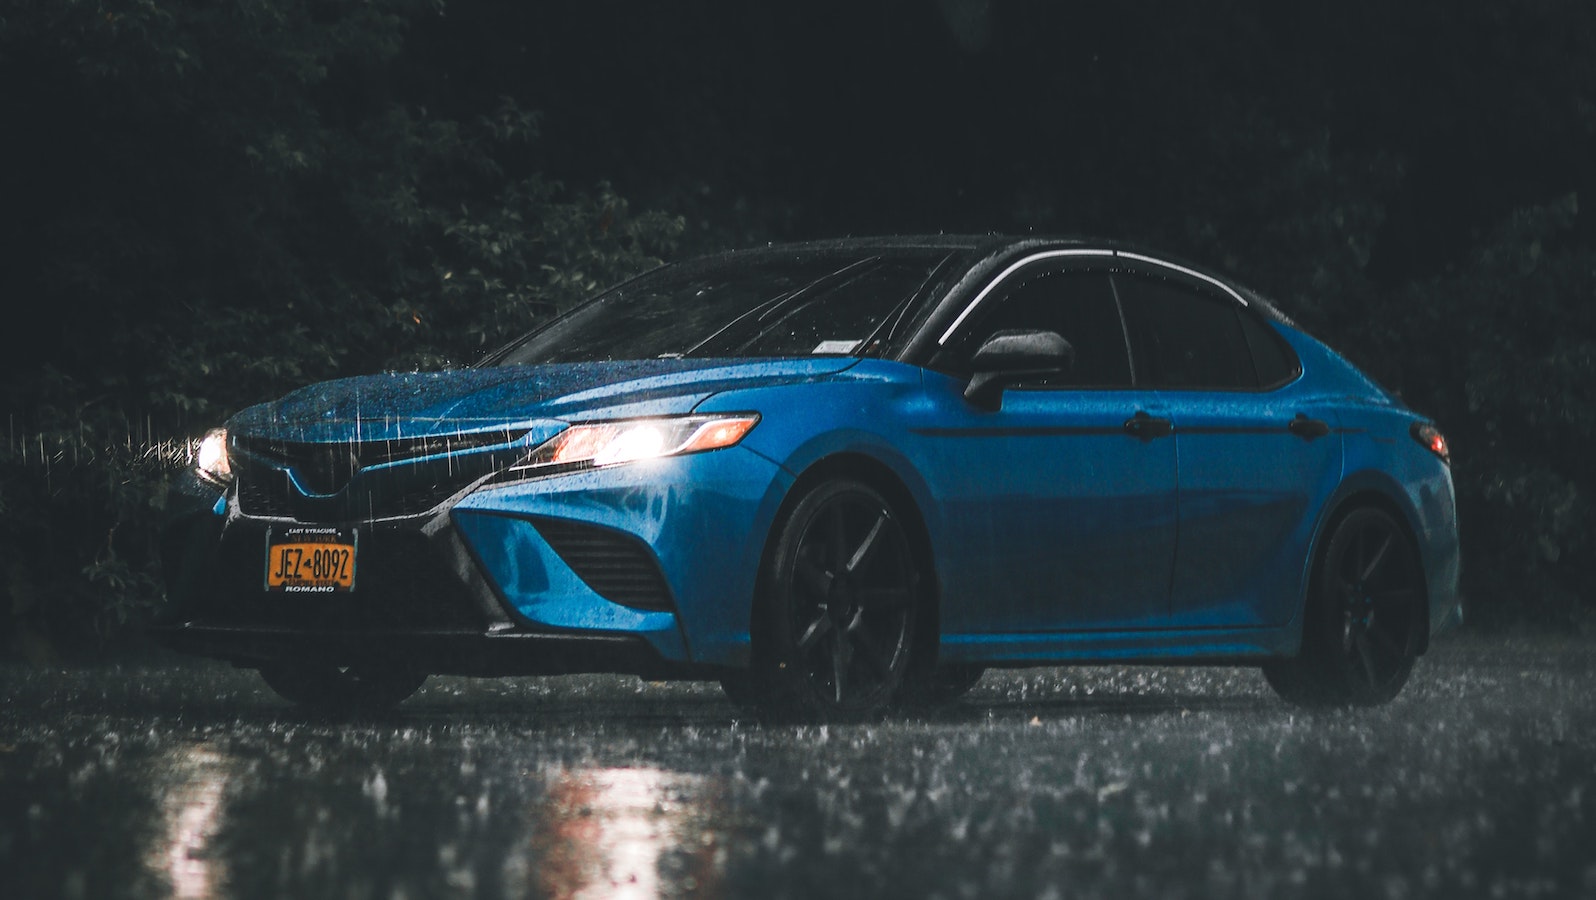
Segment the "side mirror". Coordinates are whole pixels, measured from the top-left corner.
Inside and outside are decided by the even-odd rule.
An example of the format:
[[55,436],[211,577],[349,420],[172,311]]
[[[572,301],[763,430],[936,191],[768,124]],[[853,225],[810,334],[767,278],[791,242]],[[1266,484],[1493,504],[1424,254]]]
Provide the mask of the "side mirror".
[[1004,387],[1026,377],[1056,374],[1072,370],[1076,354],[1073,347],[1057,332],[1036,330],[1003,330],[995,333],[982,344],[971,359],[973,375],[964,392],[965,399],[977,407],[994,410],[1000,407]]

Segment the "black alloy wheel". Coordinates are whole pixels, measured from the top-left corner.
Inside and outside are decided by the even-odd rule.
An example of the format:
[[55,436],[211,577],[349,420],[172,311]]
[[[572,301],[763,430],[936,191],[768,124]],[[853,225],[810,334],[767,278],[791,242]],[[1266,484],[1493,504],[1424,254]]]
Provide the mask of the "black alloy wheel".
[[383,711],[394,707],[418,691],[428,676],[424,673],[392,666],[370,665],[350,667],[310,663],[278,662],[261,666],[260,674],[269,687],[286,700],[314,711],[347,713]]
[[1424,581],[1416,550],[1404,529],[1386,512],[1371,507],[1352,511],[1336,525],[1318,560],[1300,657],[1264,666],[1265,678],[1287,700],[1307,706],[1369,706],[1387,702],[1398,694],[1411,673],[1424,634],[1426,609]]
[[755,661],[759,678],[770,685],[762,705],[825,719],[860,719],[880,713],[899,691],[909,667],[923,581],[901,520],[889,502],[871,486],[853,480],[832,480],[817,485],[799,501],[784,524],[763,578],[768,659]]

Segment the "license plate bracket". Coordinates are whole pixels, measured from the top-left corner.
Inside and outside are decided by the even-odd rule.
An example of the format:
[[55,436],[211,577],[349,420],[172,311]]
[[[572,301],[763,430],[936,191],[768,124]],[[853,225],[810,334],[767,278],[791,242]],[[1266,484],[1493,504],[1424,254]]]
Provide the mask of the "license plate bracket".
[[358,531],[351,527],[290,526],[269,528],[266,533],[264,587],[266,591],[276,593],[341,593],[354,591],[358,544]]

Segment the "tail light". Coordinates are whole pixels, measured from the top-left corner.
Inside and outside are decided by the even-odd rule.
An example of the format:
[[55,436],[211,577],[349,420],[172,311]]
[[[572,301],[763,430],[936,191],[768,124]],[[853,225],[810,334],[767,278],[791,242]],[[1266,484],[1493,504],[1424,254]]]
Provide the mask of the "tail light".
[[1432,423],[1420,421],[1413,423],[1410,429],[1411,436],[1433,454],[1449,465],[1450,461],[1450,452],[1448,443],[1445,437]]

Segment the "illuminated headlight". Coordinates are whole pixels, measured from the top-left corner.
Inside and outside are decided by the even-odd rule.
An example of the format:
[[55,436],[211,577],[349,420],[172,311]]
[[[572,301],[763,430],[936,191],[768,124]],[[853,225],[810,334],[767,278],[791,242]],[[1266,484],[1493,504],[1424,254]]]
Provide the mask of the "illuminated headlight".
[[714,450],[736,445],[760,420],[756,413],[722,416],[694,416],[625,420],[572,426],[539,446],[524,460],[508,470],[515,475],[528,476],[574,469],[608,466],[648,459]]
[[214,482],[224,485],[231,481],[232,475],[227,450],[227,431],[219,428],[208,431],[201,440],[195,453],[196,466],[201,475]]

